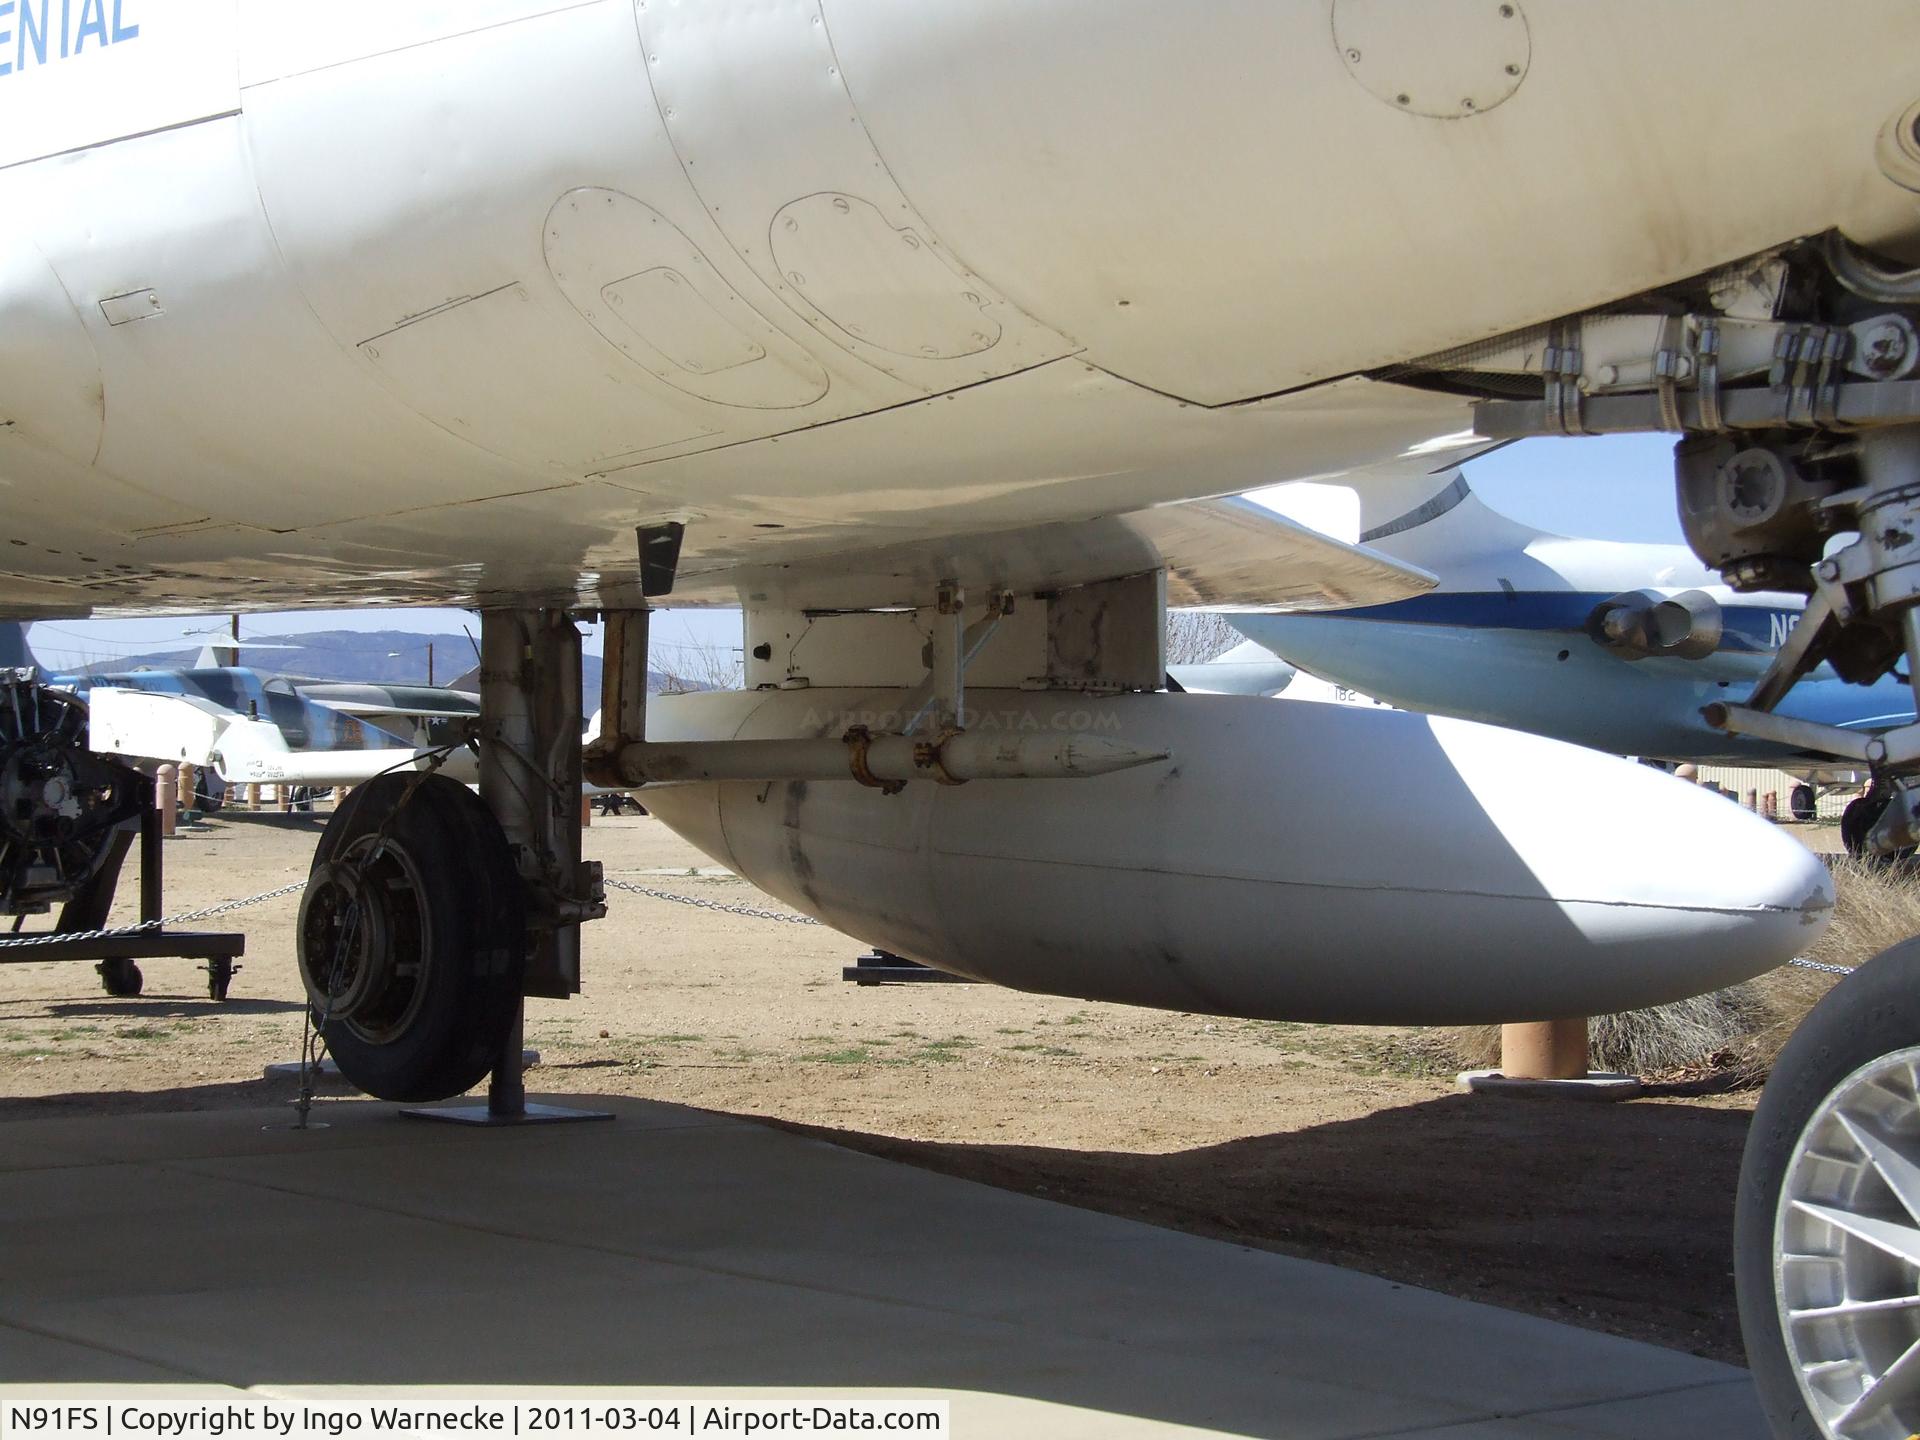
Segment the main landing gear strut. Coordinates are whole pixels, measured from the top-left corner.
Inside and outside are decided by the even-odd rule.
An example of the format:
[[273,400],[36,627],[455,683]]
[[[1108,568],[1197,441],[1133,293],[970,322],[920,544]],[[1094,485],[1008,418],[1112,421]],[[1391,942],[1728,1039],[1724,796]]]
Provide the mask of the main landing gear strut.
[[[1809,597],[1795,628],[1744,702],[1706,707],[1713,726],[1870,772],[1874,784],[1843,825],[1849,850],[1897,860],[1920,846],[1920,722],[1893,715],[1879,734],[1844,730],[1779,713],[1797,681],[1823,667],[1858,684],[1898,672],[1920,700],[1920,270],[1903,270],[1830,234],[1618,308],[1430,362],[1430,379],[1473,386],[1482,374],[1538,377],[1543,399],[1489,398],[1479,406],[1478,429],[1491,438],[1638,430],[1684,431],[1675,453],[1680,516],[1692,548],[1737,590],[1795,590]],[[1761,1401],[1780,1440],[1906,1440],[1920,1430],[1920,937],[1886,950],[1845,977],[1806,1018],[1777,1061],[1749,1133],[1737,1201],[1735,1269],[1742,1329]]]
[[482,613],[480,794],[432,771],[389,774],[357,788],[329,822],[317,850],[299,921],[297,953],[312,1015],[345,1079],[378,1098],[407,1102],[437,1101],[465,1093],[491,1072],[487,1105],[405,1112],[482,1125],[607,1118],[606,1114],[527,1104],[520,1069],[524,996],[568,997],[579,989],[579,924],[605,914],[599,866],[580,862],[580,635],[566,613],[550,610],[489,610]]

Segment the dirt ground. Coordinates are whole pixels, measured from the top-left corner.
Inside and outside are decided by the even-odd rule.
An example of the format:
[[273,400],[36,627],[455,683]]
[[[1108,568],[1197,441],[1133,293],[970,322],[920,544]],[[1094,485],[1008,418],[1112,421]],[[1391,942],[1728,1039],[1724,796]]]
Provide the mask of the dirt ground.
[[[1664,1095],[1612,1106],[1462,1096],[1389,1032],[1222,1019],[1049,998],[967,984],[856,987],[839,973],[863,947],[829,929],[764,921],[614,891],[609,918],[588,929],[584,996],[573,1002],[530,1001],[526,1037],[543,1057],[530,1091],[620,1093],[766,1117],[862,1149],[1005,1187],[1312,1258],[1735,1362],[1741,1360],[1730,1271],[1732,1197],[1753,1095]],[[227,1004],[212,1003],[193,961],[147,961],[143,996],[112,1000],[86,964],[0,966],[0,1122],[54,1113],[223,1107],[290,1101],[295,1087],[260,1079],[264,1064],[298,1058],[303,1025],[292,940],[297,894],[209,923],[246,931],[249,951]],[[168,909],[175,912],[273,888],[304,876],[323,818],[226,815],[167,842]],[[770,903],[646,818],[596,819],[585,846],[610,877],[722,902]]]

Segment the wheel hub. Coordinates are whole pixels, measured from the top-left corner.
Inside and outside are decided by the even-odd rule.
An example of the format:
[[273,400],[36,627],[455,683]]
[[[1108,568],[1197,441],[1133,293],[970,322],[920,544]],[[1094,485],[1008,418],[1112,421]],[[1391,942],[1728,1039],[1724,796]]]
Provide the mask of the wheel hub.
[[1844,1079],[1812,1114],[1789,1159],[1776,1216],[1775,1287],[1786,1350],[1808,1406],[1825,1435],[1853,1440],[1906,1440],[1920,1429],[1920,1046],[1879,1056]]
[[370,1043],[386,1043],[402,1033],[418,1008],[430,952],[425,905],[417,870],[406,853],[391,842],[370,838],[338,858],[315,867],[309,879],[299,918],[299,963],[309,1002],[323,1022],[345,1024]]

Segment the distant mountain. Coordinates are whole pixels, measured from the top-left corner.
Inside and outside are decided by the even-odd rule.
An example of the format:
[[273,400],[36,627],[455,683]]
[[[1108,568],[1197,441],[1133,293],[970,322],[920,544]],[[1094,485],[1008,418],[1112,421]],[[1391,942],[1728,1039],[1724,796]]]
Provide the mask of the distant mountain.
[[[266,674],[317,680],[334,680],[396,685],[420,685],[428,682],[428,646],[432,644],[433,682],[446,686],[478,667],[473,642],[464,633],[432,634],[404,631],[362,631],[336,630],[274,636],[245,636],[239,643],[239,664]],[[90,664],[84,673],[95,674],[142,669],[190,668],[202,654],[201,645],[189,649],[160,651]],[[600,657],[587,655],[582,662],[585,709],[591,714],[599,699],[602,665]],[[656,692],[668,686],[668,676],[649,670],[649,690]],[[682,685],[673,688],[708,688]]]
[[[464,634],[427,634],[404,631],[338,631],[309,632],[295,635],[244,636],[239,644],[239,664],[265,673],[314,679],[393,684],[427,684],[428,646],[433,646],[433,679],[443,685],[474,668],[476,660],[472,644]],[[161,669],[193,667],[207,644],[219,643],[217,636],[206,641],[187,648],[162,650],[94,663],[85,668],[89,674],[150,668]]]

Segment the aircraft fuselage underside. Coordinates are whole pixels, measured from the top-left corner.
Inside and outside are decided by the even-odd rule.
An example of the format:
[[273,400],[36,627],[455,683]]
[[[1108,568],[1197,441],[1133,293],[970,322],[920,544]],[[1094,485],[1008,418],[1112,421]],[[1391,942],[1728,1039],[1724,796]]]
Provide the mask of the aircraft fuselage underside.
[[[1911,198],[1876,155],[1876,136],[1916,98],[1906,65],[1920,16],[1892,1],[1850,7],[1810,33],[1787,1],[1599,9],[1574,3],[1439,3],[1385,25],[1369,0],[1235,7],[790,0],[770,5],[499,0],[449,7],[124,0],[94,33],[60,34],[46,0],[24,0],[0,41],[0,519],[16,544],[0,561],[0,607],[22,614],[379,602],[617,604],[635,601],[634,526],[688,521],[681,600],[777,597],[782,567],[838,569],[857,550],[1064,522],[1394,460],[1468,426],[1459,398],[1358,376],[1639,292],[1832,227],[1879,245],[1915,229]],[[1049,579],[1004,574],[962,556],[947,568],[974,585]],[[1822,94],[1817,111],[1783,116],[1780,93]]]

